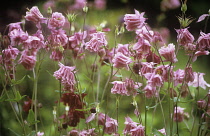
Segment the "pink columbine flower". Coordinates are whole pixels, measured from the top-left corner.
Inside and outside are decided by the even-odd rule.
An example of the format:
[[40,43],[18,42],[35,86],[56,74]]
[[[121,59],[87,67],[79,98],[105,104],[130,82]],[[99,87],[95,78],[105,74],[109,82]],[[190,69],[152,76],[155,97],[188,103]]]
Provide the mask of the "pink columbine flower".
[[177,85],[182,83],[184,79],[185,75],[185,74],[184,70],[180,69],[179,69],[175,71],[173,75],[175,76],[173,78],[174,82],[174,86],[178,86]]
[[148,41],[151,42],[153,41],[154,31],[150,30],[150,27],[148,26],[144,26],[141,28],[136,30],[135,32],[137,36],[135,37],[138,39],[143,39]]
[[132,31],[136,29],[140,29],[145,23],[146,18],[142,17],[144,16],[144,12],[140,13],[138,12],[140,11],[135,10],[135,14],[127,14],[124,16],[124,20],[125,22],[126,28],[128,31]]
[[113,134],[117,133],[118,124],[117,120],[113,119],[114,118],[110,118],[106,120],[105,124],[105,128],[104,132],[108,134]]
[[25,49],[29,50],[30,49],[37,49],[38,50],[44,47],[44,43],[41,39],[36,36],[28,36],[28,39],[24,41],[23,45]]
[[192,44],[194,40],[194,36],[188,31],[188,28],[183,28],[185,29],[177,29],[176,31],[178,35],[177,36],[177,42],[181,45],[186,46],[188,44]]
[[138,125],[138,126],[130,130],[132,134],[132,136],[145,136],[145,131],[144,133],[145,130],[144,129],[145,127],[141,125]]
[[177,107],[175,107],[174,110],[173,120],[176,122],[182,122],[184,119],[185,114],[184,111],[185,108]]
[[147,84],[143,90],[145,93],[145,95],[147,98],[156,97],[158,96],[158,94],[156,90],[156,87],[152,86],[148,84],[148,86]]
[[[166,131],[165,128],[160,129],[158,130],[161,134],[166,135]],[[155,136],[156,136],[156,135],[155,134]]]
[[160,55],[164,57],[166,60],[166,61],[170,61],[170,62],[174,63],[178,61],[175,54],[175,45],[171,43],[172,44],[168,44],[168,46],[164,46],[159,49],[159,51]]
[[76,47],[81,44],[83,46],[85,44],[84,41],[87,36],[87,32],[86,31],[82,32],[78,32],[74,33],[74,35],[69,37],[69,47],[66,48],[72,48],[72,49]]
[[92,37],[90,41],[85,44],[86,45],[85,49],[89,50],[91,52],[97,52],[103,47],[107,46],[107,40],[106,40],[104,32],[98,32],[91,34],[91,38]]
[[163,0],[161,3],[161,9],[165,11],[166,10],[171,9],[175,9],[179,7],[181,6],[179,5],[181,5],[179,0]]
[[203,76],[206,75],[204,73],[200,73],[194,72],[194,81],[193,82],[189,82],[188,85],[191,86],[196,87],[200,87],[204,89],[206,89],[206,87],[210,87],[210,84],[209,84],[205,81]]
[[39,132],[41,131],[37,132],[37,135],[35,136],[43,136],[44,134],[44,132]]
[[51,33],[51,34],[48,38],[49,43],[52,47],[65,46],[68,42],[68,38],[64,30],[60,29],[56,30],[52,30]]
[[18,45],[22,43],[26,40],[28,39],[28,33],[23,31],[22,29],[13,29],[13,30],[8,33],[10,34],[8,34],[11,40],[11,45],[14,46]]
[[150,86],[157,87],[155,86],[161,87],[163,85],[163,81],[162,77],[158,74],[152,73],[148,73],[144,74],[144,75],[147,80],[147,84],[152,85]]
[[65,18],[62,13],[57,12],[53,12],[55,13],[52,13],[52,15],[48,22],[48,27],[51,29],[59,28],[63,26],[64,26],[65,22]]
[[120,52],[125,55],[128,56],[130,56],[129,45],[130,44],[123,44],[125,45],[121,44],[118,44],[117,49],[116,47],[116,52]]
[[63,84],[65,88],[63,89],[71,91],[75,88],[73,88],[75,83],[76,83],[75,79],[74,72],[75,67],[65,66],[61,63],[59,63],[59,65],[60,69],[54,72],[53,76],[58,80],[60,80],[62,84]]
[[111,93],[116,94],[127,95],[127,91],[125,82],[121,81],[115,81],[111,83],[114,84],[114,85],[111,90]]
[[153,73],[154,69],[154,67],[155,63],[151,62],[142,62],[141,65],[142,65],[140,70],[139,73],[141,75],[143,75],[147,73]]
[[123,53],[119,52],[116,54],[115,55],[112,61],[114,64],[113,66],[117,68],[124,68],[124,67],[128,69],[128,66],[131,62],[132,64],[132,59],[124,55]]
[[51,59],[55,61],[61,61],[63,58],[63,53],[62,52],[58,50],[54,50],[54,52],[53,50],[50,56],[50,60]]
[[206,33],[200,32],[200,35],[197,41],[198,47],[198,49],[202,51],[205,50],[210,50],[210,33],[204,34]]
[[193,74],[192,68],[193,67],[189,66],[185,68],[185,80],[188,84],[188,82],[193,82],[195,77],[194,76],[194,72]]
[[3,50],[2,53],[2,57],[3,55],[2,59],[3,58],[5,63],[13,61],[16,59],[20,51],[16,48],[11,47],[13,46],[8,46],[8,48]]
[[161,59],[160,58],[160,57],[151,51],[148,51],[150,52],[145,55],[146,62],[154,62],[156,64],[160,64]]
[[163,81],[168,82],[169,77],[171,79],[172,79],[174,75],[172,74],[174,74],[173,71],[173,66],[167,65],[160,65],[156,67],[154,71],[156,72],[154,73],[161,75],[161,76],[163,80]]
[[29,55],[28,56],[29,52],[25,50],[26,51],[23,51],[19,61],[19,63],[23,65],[25,69],[30,70],[32,70],[34,67],[36,63],[36,55],[35,54]]
[[104,10],[106,7],[106,0],[95,0],[94,2],[96,9],[100,10]]
[[123,134],[126,135],[130,135],[131,133],[131,131],[129,131],[137,127],[137,124],[140,124],[135,122],[129,117],[125,117],[125,123],[124,121],[125,127],[123,131]]
[[200,100],[197,101],[198,108],[203,109],[205,109],[207,104],[205,100],[200,99]]
[[150,51],[151,46],[148,40],[142,39],[138,39],[138,41],[135,45],[134,43],[133,50],[137,51],[135,52],[140,52],[144,54],[151,52]]
[[72,129],[69,133],[70,136],[79,136],[79,131],[75,129]]
[[134,80],[130,78],[126,78],[125,82],[124,80],[126,86],[127,92],[128,97],[129,95],[133,95],[133,96],[137,95],[137,90],[136,89],[140,88],[142,85],[142,83],[132,81]]
[[37,6],[33,6],[30,10],[26,12],[26,16],[25,17],[27,21],[31,21],[35,23],[38,29],[39,28],[40,30],[41,26],[40,23],[43,23],[45,19],[39,10]]
[[10,32],[15,29],[22,29],[20,25],[21,24],[23,23],[21,22],[17,22],[15,23],[11,23],[7,26],[9,26],[9,32]]

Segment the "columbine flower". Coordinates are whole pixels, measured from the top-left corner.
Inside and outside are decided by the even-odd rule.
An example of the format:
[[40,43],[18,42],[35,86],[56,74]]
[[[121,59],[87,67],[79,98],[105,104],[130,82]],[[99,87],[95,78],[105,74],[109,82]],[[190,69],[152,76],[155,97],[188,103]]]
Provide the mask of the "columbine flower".
[[123,131],[123,134],[126,135],[132,134],[131,133],[131,131],[129,131],[137,127],[137,124],[140,124],[135,122],[129,117],[125,117],[125,123],[124,121],[125,127]]
[[177,122],[182,122],[184,119],[184,114],[185,116],[184,109],[186,108],[176,107],[175,106],[174,111],[173,120]]
[[134,51],[138,52],[145,53],[143,54],[149,53],[151,46],[148,40],[142,39],[138,39],[138,41],[135,45],[134,43],[133,50],[136,50]]
[[191,86],[196,87],[200,87],[204,89],[206,89],[206,87],[210,87],[210,84],[209,84],[205,81],[203,76],[206,75],[204,73],[200,73],[194,72],[194,81],[193,82],[189,82],[188,85]]
[[184,79],[185,74],[184,70],[180,69],[179,69],[175,71],[173,75],[175,76],[173,78],[174,82],[174,86],[178,86],[177,85],[182,83]]
[[146,18],[142,17],[144,16],[144,12],[140,13],[138,12],[140,11],[135,10],[135,14],[127,14],[124,16],[124,20],[125,22],[126,28],[128,31],[132,31],[138,28],[139,30],[145,23]]
[[39,132],[41,131],[37,132],[37,135],[35,136],[43,136],[44,134],[44,132]]
[[117,133],[117,129],[118,125],[117,120],[113,119],[114,118],[110,118],[106,120],[105,124],[105,128],[104,132],[108,134],[112,134],[115,133],[113,134]]
[[51,33],[51,34],[48,38],[49,43],[52,47],[61,46],[65,46],[68,42],[68,38],[64,30],[60,29],[56,30],[52,30]]
[[205,20],[205,18],[210,16],[210,14],[204,14],[200,16],[197,22],[201,22],[201,21]]
[[30,52],[26,51],[23,51],[19,61],[19,63],[23,65],[25,69],[30,70],[32,70],[34,67],[36,63],[36,55],[35,54],[29,55],[27,54]]
[[116,94],[127,95],[127,91],[125,82],[119,81],[115,81],[111,83],[114,84],[113,88],[111,89],[111,93]]
[[132,59],[126,56],[120,52],[119,52],[116,54],[115,55],[112,61],[114,64],[113,66],[117,68],[122,68],[126,67],[128,70],[128,66],[131,62],[132,64]]
[[3,50],[2,53],[3,54],[2,57],[3,58],[5,63],[10,63],[10,62],[15,60],[19,53],[19,50],[16,48],[11,47],[13,46],[8,46],[8,48]]
[[63,58],[63,53],[62,52],[58,50],[54,50],[54,52],[53,50],[50,56],[50,60],[51,59],[55,61],[61,61]]
[[188,31],[188,28],[183,28],[185,29],[177,29],[176,31],[178,35],[177,36],[177,41],[179,44],[184,46],[188,44],[192,44],[194,40],[194,36]]
[[22,43],[26,40],[27,40],[28,36],[28,33],[23,31],[22,29],[13,29],[13,30],[8,33],[10,34],[8,34],[11,40],[11,45],[13,46],[18,45]]
[[145,134],[144,130],[145,132],[144,127],[145,126],[140,125],[135,128],[130,130],[132,134],[132,136],[146,136],[143,134]]
[[35,23],[36,24],[37,28],[41,28],[40,23],[42,23],[44,19],[43,15],[41,14],[37,6],[33,6],[30,10],[26,12],[26,16],[25,17],[27,21],[31,21]]
[[153,73],[154,69],[154,65],[156,65],[152,62],[142,62],[141,64],[141,68],[139,72],[140,75],[143,75],[147,73]]
[[60,69],[56,71],[55,71],[53,76],[58,80],[60,80],[62,84],[63,84],[65,88],[63,89],[66,90],[73,91],[74,89],[74,84],[76,83],[75,79],[74,72],[75,67],[65,66],[61,63],[59,63]]
[[137,90],[135,90],[139,88],[143,85],[140,83],[132,81],[134,80],[130,78],[126,78],[125,83],[127,91],[127,92],[128,97],[130,95],[135,95],[133,96],[137,95]]
[[99,32],[91,34],[91,38],[92,37],[90,41],[85,44],[87,46],[84,48],[92,52],[98,52],[102,47],[107,46],[107,41],[106,41],[104,32]]
[[156,87],[152,86],[148,84],[148,86],[147,84],[143,90],[145,92],[145,96],[148,98],[154,97],[158,96],[158,94],[156,90]]
[[69,38],[69,48],[73,48],[72,49],[76,47],[81,44],[82,45],[86,44],[84,42],[84,40],[87,36],[87,32],[85,31],[83,32],[78,32],[74,33],[74,35],[70,37]]
[[206,101],[201,99],[202,100],[198,100],[197,103],[198,108],[203,109],[205,109],[207,104]]
[[180,5],[181,5],[179,0],[162,0],[161,5],[161,9],[165,11],[166,10],[170,9],[174,9],[180,7]]
[[158,74],[152,73],[148,73],[144,74],[144,75],[147,80],[147,83],[153,87],[157,87],[155,86],[161,87],[163,85],[163,81],[162,77]]
[[15,29],[22,29],[20,25],[21,24],[23,23],[21,22],[17,22],[15,23],[11,23],[7,26],[9,26],[9,32],[10,32]]
[[55,12],[51,15],[53,16],[49,19],[48,23],[48,27],[51,29],[59,28],[63,26],[65,22],[65,18],[62,13]]
[[36,50],[43,48],[44,47],[44,43],[41,39],[36,36],[28,36],[28,38],[29,39],[25,40],[23,44],[25,49],[38,49]]
[[197,41],[198,47],[198,49],[202,51],[205,50],[210,50],[210,33],[206,34],[202,32],[200,32],[200,36]]
[[117,49],[116,47],[116,52],[120,52],[125,55],[128,56],[130,55],[129,50],[129,44],[123,44],[125,45],[121,44],[118,44]]
[[146,58],[145,58],[147,62],[154,62],[156,64],[160,64],[160,59],[161,61],[160,57],[151,51],[150,50],[148,54],[146,54]]
[[166,61],[170,61],[170,62],[174,63],[178,61],[175,54],[175,45],[171,43],[172,44],[167,45],[169,46],[164,46],[159,49],[159,51],[160,55],[164,57],[166,60]]
[[100,10],[104,10],[106,7],[106,0],[95,0],[94,2],[96,9]]

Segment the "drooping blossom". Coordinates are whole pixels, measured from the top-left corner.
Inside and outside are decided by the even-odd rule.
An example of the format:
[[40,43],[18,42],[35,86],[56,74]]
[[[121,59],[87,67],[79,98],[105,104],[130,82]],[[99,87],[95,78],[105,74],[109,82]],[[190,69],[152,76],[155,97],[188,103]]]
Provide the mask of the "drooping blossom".
[[25,47],[23,48],[28,50],[31,49],[38,49],[36,50],[43,48],[44,47],[44,43],[41,39],[36,36],[28,36],[28,39],[24,41],[23,46]]
[[9,32],[10,32],[15,29],[22,29],[20,25],[21,24],[23,23],[21,22],[17,22],[15,23],[11,23],[7,26],[9,26]]
[[136,29],[140,29],[145,23],[146,18],[142,17],[144,16],[144,12],[140,13],[138,12],[140,11],[134,10],[135,12],[135,14],[126,14],[124,17],[124,21],[126,22],[124,22],[126,26],[126,28],[128,31],[132,31]]
[[185,114],[184,109],[186,108],[182,108],[178,106],[179,107],[175,107],[174,110],[173,120],[176,122],[182,122],[184,119]]
[[155,63],[151,62],[142,62],[141,64],[141,68],[139,72],[140,75],[143,75],[147,73],[153,73],[154,69],[154,67]]
[[128,66],[131,62],[132,64],[132,59],[131,58],[124,55],[123,53],[119,52],[117,53],[116,53],[112,61],[113,62],[113,66],[117,68],[124,68],[124,67],[128,69]]
[[148,51],[150,52],[145,55],[146,62],[154,62],[156,64],[160,64],[161,59],[160,58],[160,57],[151,51]]
[[65,31],[61,29],[57,29],[59,30],[53,30],[51,31],[51,35],[48,36],[48,41],[51,47],[65,46],[68,42],[68,38]]
[[163,84],[163,80],[161,76],[161,75],[154,73],[148,73],[144,74],[144,75],[147,80],[147,84],[151,85],[153,87],[157,87],[155,86],[161,87]]
[[75,67],[65,66],[61,63],[59,63],[59,65],[60,69],[54,72],[53,76],[58,80],[62,81],[61,82],[64,86],[64,90],[74,91],[72,90],[74,90],[74,86],[76,83],[75,79],[74,72]]
[[106,7],[106,0],[94,0],[94,4],[96,9],[99,10],[104,10]]
[[85,45],[86,45],[85,48],[86,49],[90,51],[91,52],[97,52],[102,48],[106,46],[107,46],[107,40],[106,40],[104,32],[98,32],[91,34],[91,38],[90,41],[86,42]]
[[83,130],[79,132],[79,136],[96,136],[98,135],[94,132],[95,128],[91,128],[93,129]]
[[198,18],[197,22],[201,22],[201,21],[205,20],[205,18],[210,16],[209,14],[204,14],[202,15]]
[[206,33],[200,32],[200,35],[197,41],[197,45],[199,50],[203,51],[204,50],[210,50],[210,33],[204,34]]
[[134,43],[133,50],[136,50],[134,51],[138,52],[145,53],[143,54],[149,53],[151,46],[148,40],[142,39],[138,39],[138,41],[135,45]]
[[210,53],[209,51],[202,50],[204,51],[196,51],[193,57],[192,61],[195,62],[196,61],[198,56],[209,55]]
[[40,23],[43,23],[45,19],[39,10],[37,6],[33,6],[30,10],[29,8],[29,11],[26,12],[26,16],[25,17],[27,21],[31,21],[35,23],[38,29],[39,28],[40,30],[41,26]]
[[8,46],[8,48],[3,50],[2,51],[2,58],[4,63],[8,63],[9,64],[16,59],[20,51],[16,48],[11,47],[13,46]]
[[116,134],[118,130],[117,127],[118,129],[118,124],[117,120],[113,119],[114,118],[110,118],[106,120],[105,124],[105,128],[104,132],[108,134]]
[[188,31],[188,28],[183,28],[185,29],[178,29],[176,30],[177,34],[177,42],[181,45],[186,46],[188,44],[192,44],[194,40],[194,36]]
[[8,34],[11,40],[11,46],[15,46],[21,44],[26,40],[28,39],[28,33],[23,31],[22,29],[14,29],[10,31],[9,34]]
[[142,83],[132,81],[134,80],[130,78],[126,78],[124,82],[125,82],[126,87],[127,91],[127,95],[130,96],[128,95],[133,95],[133,96],[137,95],[137,89],[141,87],[142,85]]
[[205,100],[200,99],[200,100],[197,101],[197,104],[198,108],[203,109],[205,109],[207,104]]
[[145,86],[143,90],[145,93],[145,95],[147,98],[156,97],[158,96],[158,91],[157,93],[156,87],[152,86],[148,84],[148,85]]
[[58,50],[54,50],[54,52],[53,50],[50,56],[50,60],[51,59],[55,61],[61,61],[63,58],[63,53],[62,52]]
[[111,90],[111,93],[116,94],[127,95],[128,92],[127,91],[125,82],[121,81],[115,81],[111,83],[114,84]]
[[178,61],[175,54],[175,45],[171,43],[172,44],[168,44],[168,46],[162,46],[159,50],[160,55],[164,57],[166,61],[170,61],[170,62],[174,63]]
[[82,32],[81,31],[79,32],[75,32],[74,35],[69,37],[69,44],[67,45],[68,47],[67,48],[73,49],[81,44],[82,47],[85,43],[84,44],[84,40],[87,36],[87,32],[86,31]]
[[194,72],[193,74],[192,68],[193,67],[189,66],[185,68],[185,80],[188,84],[188,82],[193,82],[195,77],[194,76]]
[[161,5],[161,10],[166,11],[164,10],[175,9],[179,7],[180,7],[181,4],[179,0],[162,0]]
[[50,19],[48,21],[48,27],[51,29],[62,28],[60,27],[64,26],[65,20],[65,18],[62,13],[57,12],[53,12],[55,13],[52,13],[52,15]]
[[185,75],[185,74],[184,70],[180,69],[179,69],[175,71],[174,70],[174,75],[173,80],[174,82],[174,86],[178,86],[177,85],[182,83],[184,79]]
[[135,33],[136,33],[136,37],[137,39],[141,39],[149,41],[149,43],[153,41],[153,39],[154,31],[151,30],[149,26],[145,26],[141,27],[141,28],[136,30]]
[[36,136],[43,136],[44,134],[44,132],[39,132],[41,131],[37,132]]
[[189,82],[188,85],[191,86],[196,87],[200,87],[204,89],[206,89],[206,87],[210,87],[210,84],[209,84],[205,81],[203,76],[206,75],[204,73],[200,73],[194,72],[194,81],[193,82]]
[[164,82],[168,82],[169,78],[170,80],[174,77],[173,73],[174,75],[173,68],[175,67],[168,65],[160,65],[156,67],[154,71],[155,73],[160,75],[162,78]]
[[133,136],[145,136],[145,130],[144,129],[145,127],[140,124],[141,125],[139,125],[136,127],[130,130],[132,135]]
[[29,51],[25,50],[20,54],[22,54],[20,58],[19,63],[23,65],[25,69],[30,70],[31,70],[35,67],[36,61],[36,54],[30,54]]
[[124,121],[125,127],[123,131],[123,134],[126,135],[130,135],[131,133],[131,131],[129,131],[137,127],[137,123],[138,125],[139,123],[134,122],[131,118],[127,116],[126,118],[125,116],[125,123]]
[[125,55],[128,56],[130,56],[129,45],[130,44],[123,44],[125,45],[121,44],[118,44],[117,49],[116,47],[116,52],[120,52]]

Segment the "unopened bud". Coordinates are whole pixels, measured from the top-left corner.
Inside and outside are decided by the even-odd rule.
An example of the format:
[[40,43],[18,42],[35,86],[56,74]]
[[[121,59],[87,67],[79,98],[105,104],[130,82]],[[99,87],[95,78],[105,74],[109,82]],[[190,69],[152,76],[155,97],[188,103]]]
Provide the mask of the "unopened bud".
[[84,7],[83,6],[83,10],[86,14],[88,11],[88,6],[87,8],[86,3]]
[[76,19],[77,15],[73,13],[73,14],[68,13],[67,15],[66,13],[66,16],[69,22],[74,22]]
[[187,10],[187,5],[184,3],[181,8],[181,10],[184,14]]
[[48,14],[52,14],[52,8],[50,7],[48,7],[47,12]]

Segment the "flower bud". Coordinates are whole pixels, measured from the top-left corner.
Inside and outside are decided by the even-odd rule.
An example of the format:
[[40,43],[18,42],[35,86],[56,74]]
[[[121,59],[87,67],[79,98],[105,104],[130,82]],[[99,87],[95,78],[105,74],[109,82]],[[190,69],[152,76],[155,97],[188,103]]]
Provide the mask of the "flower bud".
[[86,5],[83,7],[83,10],[86,14],[88,11],[88,7]]
[[184,14],[187,10],[187,6],[186,3],[184,3],[181,8],[181,10]]
[[50,7],[48,7],[47,12],[50,16],[52,13],[52,8]]

